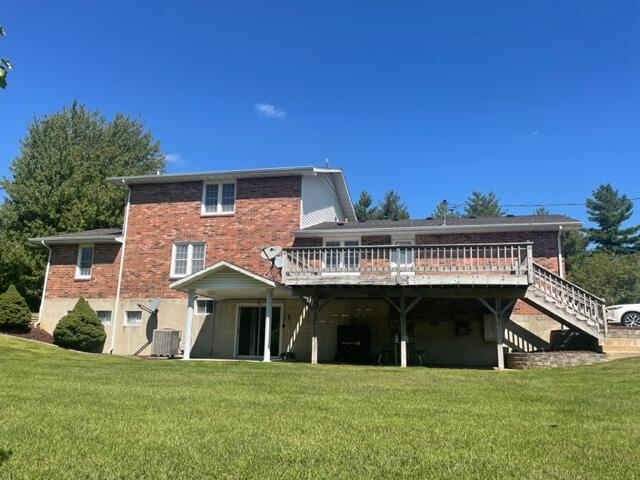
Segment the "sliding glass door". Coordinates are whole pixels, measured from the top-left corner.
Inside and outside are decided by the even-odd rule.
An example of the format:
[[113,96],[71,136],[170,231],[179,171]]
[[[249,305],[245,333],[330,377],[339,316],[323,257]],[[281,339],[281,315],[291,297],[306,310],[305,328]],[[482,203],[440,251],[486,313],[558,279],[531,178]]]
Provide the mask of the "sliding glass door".
[[[266,312],[265,306],[240,306],[238,313],[238,329],[237,356],[245,356],[256,357],[263,356],[264,352],[264,336]],[[272,356],[279,356],[279,351],[281,310],[281,306],[272,306],[271,338],[270,347]]]

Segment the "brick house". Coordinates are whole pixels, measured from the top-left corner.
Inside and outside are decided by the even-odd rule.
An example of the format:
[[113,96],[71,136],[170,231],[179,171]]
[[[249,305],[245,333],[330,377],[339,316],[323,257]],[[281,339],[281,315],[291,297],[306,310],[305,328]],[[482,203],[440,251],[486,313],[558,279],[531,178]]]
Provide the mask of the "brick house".
[[[597,339],[606,327],[603,302],[564,280],[560,232],[580,228],[580,222],[561,215],[545,215],[357,222],[343,172],[334,168],[293,167],[111,178],[107,180],[129,189],[123,227],[30,239],[50,249],[39,320],[40,326],[50,332],[81,295],[86,298],[104,323],[107,336],[104,352],[120,354],[148,354],[154,328],[179,329],[185,358],[276,358],[283,355],[309,361],[394,361],[403,366],[420,361],[435,364],[502,365],[504,349],[529,351],[549,347],[551,331],[567,327]],[[159,298],[158,315],[150,315],[143,307]],[[283,248],[271,250],[273,259],[262,250],[274,246]]]

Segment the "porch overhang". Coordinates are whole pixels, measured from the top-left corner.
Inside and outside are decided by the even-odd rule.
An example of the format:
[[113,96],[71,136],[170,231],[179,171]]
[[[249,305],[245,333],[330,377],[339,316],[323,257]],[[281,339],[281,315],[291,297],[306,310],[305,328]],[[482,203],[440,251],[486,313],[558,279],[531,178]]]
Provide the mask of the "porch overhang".
[[265,296],[265,291],[273,291],[273,298],[287,298],[292,296],[290,288],[280,283],[227,261],[220,261],[199,271],[178,280],[170,284],[170,288],[186,292],[193,291],[196,295],[216,299],[214,300],[260,298]]

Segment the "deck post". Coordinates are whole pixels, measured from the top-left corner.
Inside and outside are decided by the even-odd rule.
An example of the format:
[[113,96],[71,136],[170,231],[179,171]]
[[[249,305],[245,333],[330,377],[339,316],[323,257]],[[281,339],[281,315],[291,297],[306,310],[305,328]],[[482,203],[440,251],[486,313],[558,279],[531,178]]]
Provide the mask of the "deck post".
[[402,289],[400,299],[400,365],[403,369],[407,367],[407,346],[406,323],[406,314],[407,316],[406,302],[404,289]]
[[271,360],[270,344],[271,340],[272,309],[273,301],[273,289],[268,289],[266,293],[265,323],[264,342],[263,362],[270,362]]
[[318,327],[319,305],[319,299],[317,294],[312,295],[312,333],[311,356],[311,364],[318,364]]
[[502,299],[496,297],[495,302],[495,311],[494,311],[496,323],[496,333],[497,355],[498,370],[504,370],[504,333],[503,316],[504,314],[502,306]]
[[188,297],[187,314],[185,322],[184,333],[184,346],[183,344],[184,351],[183,356],[183,360],[190,360],[190,353],[192,342],[192,327],[194,311],[195,295],[195,290],[191,289],[188,292]]

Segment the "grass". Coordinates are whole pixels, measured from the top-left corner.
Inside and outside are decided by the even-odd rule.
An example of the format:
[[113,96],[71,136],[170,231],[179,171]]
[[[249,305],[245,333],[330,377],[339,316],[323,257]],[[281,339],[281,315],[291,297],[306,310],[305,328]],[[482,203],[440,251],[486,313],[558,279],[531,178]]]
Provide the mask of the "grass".
[[252,479],[389,478],[568,478],[640,478],[640,359],[620,360],[595,366],[516,372],[462,369],[394,368],[280,363],[151,361],[77,353],[0,335],[0,478],[58,479],[71,478],[95,479],[226,478]]

